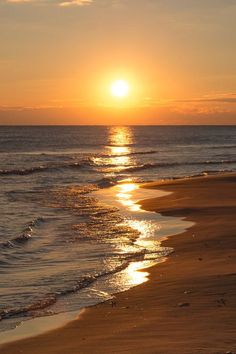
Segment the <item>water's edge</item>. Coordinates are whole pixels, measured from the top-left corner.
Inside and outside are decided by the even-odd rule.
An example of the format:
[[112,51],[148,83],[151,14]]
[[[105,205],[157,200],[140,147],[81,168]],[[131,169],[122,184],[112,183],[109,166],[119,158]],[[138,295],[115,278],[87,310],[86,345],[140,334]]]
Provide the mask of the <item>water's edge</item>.
[[[67,312],[56,314],[49,316],[39,317],[24,321],[14,329],[0,333],[0,344],[1,346],[9,343],[41,335],[63,327],[74,321],[79,319],[86,309],[85,307],[83,309],[70,312]],[[119,290],[111,295],[104,301],[99,301],[87,307],[88,308],[95,306],[100,303],[111,300],[114,295],[128,290],[133,287],[147,281],[148,281],[149,272],[144,270],[167,260],[168,255],[173,252],[170,249],[169,252],[163,256],[156,259],[149,263],[143,261],[135,262],[139,264],[131,271],[142,274],[142,278],[139,283],[129,286],[123,290]],[[167,230],[163,230],[162,236],[158,240],[160,244],[168,238],[184,232],[194,224],[192,223],[184,221],[184,218],[174,217],[169,218],[167,217],[165,222]],[[156,215],[156,219],[158,215],[154,212],[147,211],[141,208],[139,201],[144,200],[148,200],[154,198],[158,198],[162,196],[170,194],[170,192],[166,192],[162,190],[154,189],[148,189],[143,186],[141,187],[137,195],[132,195],[132,205],[138,205],[140,210],[142,210],[146,215],[148,214]],[[113,205],[118,205],[117,201],[114,200],[114,194],[111,187],[108,189],[103,189],[95,192],[96,196],[103,201],[109,202]],[[126,214],[130,214],[129,207],[120,205],[120,211]],[[116,276],[123,272],[127,271],[129,265],[128,265],[126,269],[121,272],[116,273]],[[168,231],[168,223],[173,224]],[[100,288],[98,285],[98,289],[102,290],[103,284],[100,284]],[[172,228],[174,223],[176,224],[176,229]],[[103,283],[103,280],[101,279],[96,281]],[[143,214],[142,218],[144,219],[145,215]],[[134,264],[134,260],[130,264]]]

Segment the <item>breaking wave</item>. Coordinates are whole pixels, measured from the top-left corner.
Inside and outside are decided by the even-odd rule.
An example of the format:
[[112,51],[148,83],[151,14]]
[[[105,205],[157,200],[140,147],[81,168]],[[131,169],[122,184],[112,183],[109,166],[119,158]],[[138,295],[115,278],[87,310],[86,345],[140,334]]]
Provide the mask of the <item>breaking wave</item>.
[[[0,170],[0,176],[9,176],[13,175],[24,176],[44,172],[50,172],[55,170],[72,169],[82,169],[84,168],[91,169],[95,168],[96,172],[109,172],[109,168],[113,172],[113,168],[117,169],[117,165],[112,163],[109,164],[97,163],[93,161],[93,158],[88,158],[78,162],[47,165],[34,166],[34,167],[18,169],[4,169]],[[227,164],[236,164],[236,160],[223,159],[221,160],[213,160],[190,162],[166,162],[148,163],[126,167],[122,167],[118,168],[117,172],[134,172],[148,169],[159,168],[165,168],[181,166],[220,165]],[[157,151],[150,151],[148,152],[137,152],[131,153],[128,155],[145,154],[151,154]],[[104,156],[111,157],[110,155],[102,155]],[[125,155],[117,155],[118,156],[127,156]],[[111,156],[116,157],[116,155]],[[101,168],[101,170],[98,169]]]
[[122,172],[133,172],[140,171],[148,169],[153,169],[159,167],[167,167],[165,168],[172,167],[182,166],[207,165],[215,165],[232,164],[236,164],[236,160],[221,160],[217,161],[204,161],[194,162],[184,163],[180,162],[166,163],[165,162],[161,163],[149,163],[141,165],[134,166],[125,168],[122,169]]
[[6,248],[11,248],[24,244],[33,237],[34,228],[38,226],[46,220],[40,217],[36,219],[28,223],[24,229],[21,234],[7,241],[0,243],[0,249],[1,247]]
[[9,318],[22,316],[25,317],[30,316],[34,316],[37,310],[37,316],[40,316],[40,312],[39,314],[38,311],[48,308],[57,302],[59,298],[74,293],[78,292],[80,290],[89,286],[100,278],[106,276],[114,274],[126,269],[131,262],[139,260],[139,261],[144,260],[145,255],[148,254],[148,255],[152,254],[159,257],[164,257],[171,253],[172,249],[163,247],[163,249],[155,252],[141,250],[135,253],[127,254],[122,264],[119,265],[111,269],[105,270],[98,273],[96,275],[83,277],[76,282],[73,286],[63,289],[59,289],[54,293],[49,293],[43,298],[23,307],[3,309],[0,313],[0,321]]

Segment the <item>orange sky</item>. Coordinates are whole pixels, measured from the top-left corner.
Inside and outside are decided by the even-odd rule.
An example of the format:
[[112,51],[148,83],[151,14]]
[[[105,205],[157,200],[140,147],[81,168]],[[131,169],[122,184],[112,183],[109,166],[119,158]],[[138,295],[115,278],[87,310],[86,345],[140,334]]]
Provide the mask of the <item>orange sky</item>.
[[[233,0],[168,0],[164,2],[160,0],[87,0],[82,1],[42,0],[0,0],[0,28],[1,38],[0,61],[0,124],[236,124],[236,43],[235,39],[236,27],[235,21],[236,5]],[[122,100],[111,96],[110,88],[113,81],[122,78],[130,84],[130,95]]]

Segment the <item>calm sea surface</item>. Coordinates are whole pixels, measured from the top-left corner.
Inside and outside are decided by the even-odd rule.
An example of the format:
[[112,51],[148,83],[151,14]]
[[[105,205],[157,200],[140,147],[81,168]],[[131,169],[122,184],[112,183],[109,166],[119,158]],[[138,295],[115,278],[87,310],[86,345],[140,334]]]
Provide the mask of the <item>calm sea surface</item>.
[[131,270],[135,271],[138,261],[153,262],[169,252],[161,247],[153,233],[153,226],[155,221],[155,235],[160,228],[159,236],[171,234],[172,220],[145,213],[141,213],[129,193],[136,192],[136,200],[150,196],[153,191],[137,192],[134,182],[141,182],[207,174],[236,170],[236,126],[214,127],[160,127],[156,126],[122,127],[5,127],[1,126],[0,131],[0,310],[0,331],[13,328],[22,321],[35,317],[75,310],[109,298],[111,294],[142,282],[138,275],[131,279]]

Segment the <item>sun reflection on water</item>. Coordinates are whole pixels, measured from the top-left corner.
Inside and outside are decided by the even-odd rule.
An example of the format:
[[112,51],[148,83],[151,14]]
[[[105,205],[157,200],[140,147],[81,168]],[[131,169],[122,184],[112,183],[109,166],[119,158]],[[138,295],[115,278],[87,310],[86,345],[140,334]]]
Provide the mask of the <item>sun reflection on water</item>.
[[[120,183],[115,187],[117,191],[116,196],[118,203],[119,203],[133,213],[133,217],[126,219],[126,223],[132,228],[138,232],[140,236],[137,241],[137,244],[141,245],[141,241],[144,246],[144,239],[148,239],[152,238],[148,245],[149,249],[151,245],[151,241],[154,244],[155,234],[159,231],[160,227],[157,223],[152,220],[148,220],[143,217],[140,213],[149,213],[141,208],[140,204],[138,204],[137,200],[133,194],[139,190],[139,185],[136,183],[129,182],[127,183]],[[156,241],[155,244],[156,247]]]
[[[117,185],[112,188],[112,198],[115,197],[114,203],[124,211],[125,219],[125,225],[137,231],[139,236],[132,246],[124,245],[120,248],[121,253],[127,253],[134,252],[134,248],[137,248],[137,252],[141,252],[140,261],[130,263],[126,270],[122,272],[120,276],[115,277],[116,283],[121,285],[124,284],[131,286],[137,285],[147,281],[148,272],[142,270],[152,265],[158,257],[157,253],[160,248],[160,244],[156,237],[159,227],[157,222],[153,221],[153,217],[149,219],[144,215],[149,213],[141,209],[141,207],[137,202],[142,194],[138,184],[133,182],[132,178],[126,175]],[[111,127],[109,131],[110,138],[108,147],[110,151],[109,161],[112,165],[115,172],[118,170],[122,171],[122,167],[128,166],[133,166],[135,163],[132,153],[133,152],[132,147],[134,143],[134,138],[131,129],[128,127]],[[145,260],[145,254],[148,254],[148,259]]]
[[[127,268],[125,272],[125,278],[126,284],[130,286],[130,285],[134,286],[139,285],[147,281],[149,273],[143,270],[145,268],[145,264],[143,262],[142,266],[140,262],[132,262]],[[146,266],[147,268],[147,263]]]
[[135,202],[132,198],[132,192],[138,189],[139,188],[137,184],[133,183],[124,183],[126,184],[120,183],[122,184],[118,184],[118,191],[116,195],[117,198],[119,202],[123,205],[127,207],[132,211],[141,211],[140,205]]
[[110,149],[110,160],[111,164],[117,166],[117,169],[131,164],[131,161],[130,156],[131,150],[130,145],[132,145],[133,141],[133,137],[132,130],[128,127],[111,127],[109,133],[109,144],[108,148]]
[[124,146],[111,146],[110,148],[113,155],[126,154],[128,154],[130,150],[128,147]]
[[132,131],[129,127],[125,126],[121,127],[111,127],[109,133],[110,145],[116,147],[118,146],[122,148],[126,147],[132,144],[133,142],[133,135]]

